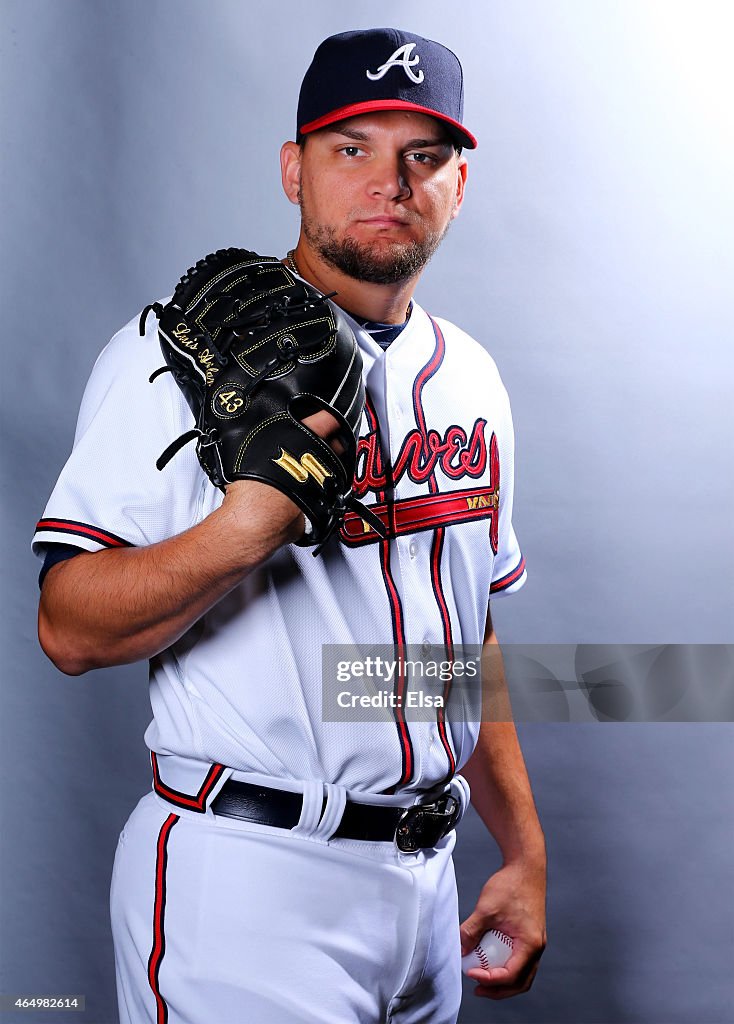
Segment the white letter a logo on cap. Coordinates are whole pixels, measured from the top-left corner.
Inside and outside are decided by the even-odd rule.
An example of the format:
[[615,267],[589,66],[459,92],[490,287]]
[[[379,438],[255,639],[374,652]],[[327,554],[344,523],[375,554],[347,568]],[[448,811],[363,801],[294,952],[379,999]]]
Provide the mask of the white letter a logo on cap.
[[415,42],[405,44],[397,49],[384,64],[379,67],[377,72],[373,73],[367,70],[366,75],[371,81],[376,81],[382,78],[391,67],[402,67],[409,79],[419,85],[424,79],[424,74],[421,69],[416,73],[411,69],[421,60],[417,54],[411,60],[410,55],[416,44]]

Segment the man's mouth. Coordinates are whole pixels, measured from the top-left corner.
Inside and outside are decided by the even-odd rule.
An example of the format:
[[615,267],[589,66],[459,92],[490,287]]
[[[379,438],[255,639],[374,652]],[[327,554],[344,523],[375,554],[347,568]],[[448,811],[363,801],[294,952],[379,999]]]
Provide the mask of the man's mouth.
[[380,215],[373,217],[361,219],[357,222],[378,228],[402,227],[407,226],[407,221],[400,218],[386,215]]

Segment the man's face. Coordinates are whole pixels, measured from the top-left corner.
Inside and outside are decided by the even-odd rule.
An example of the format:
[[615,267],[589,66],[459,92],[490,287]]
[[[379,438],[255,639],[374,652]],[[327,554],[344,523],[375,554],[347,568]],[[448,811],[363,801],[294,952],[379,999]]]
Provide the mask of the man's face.
[[426,265],[462,204],[467,163],[456,152],[440,121],[427,115],[400,111],[386,111],[356,116],[313,133],[300,153],[299,167],[292,169],[291,182],[301,209],[303,233],[310,247],[329,265],[355,279],[381,284],[397,283],[413,277]]

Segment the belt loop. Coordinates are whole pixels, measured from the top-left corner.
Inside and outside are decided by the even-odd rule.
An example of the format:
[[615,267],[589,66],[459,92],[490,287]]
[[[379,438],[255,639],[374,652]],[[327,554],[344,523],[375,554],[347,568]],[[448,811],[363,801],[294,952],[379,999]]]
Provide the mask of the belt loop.
[[466,809],[470,802],[471,792],[468,781],[460,774],[455,774],[451,780],[450,785],[451,794],[456,798],[460,805],[460,812],[455,824],[458,825],[462,819]]
[[303,801],[299,820],[295,827],[290,830],[292,835],[312,836],[316,830],[321,816],[323,804],[323,783],[317,780],[309,780],[304,782],[303,795]]
[[315,838],[328,840],[340,824],[346,804],[347,795],[344,787],[324,782],[324,787],[326,795],[326,802],[321,820],[313,834]]

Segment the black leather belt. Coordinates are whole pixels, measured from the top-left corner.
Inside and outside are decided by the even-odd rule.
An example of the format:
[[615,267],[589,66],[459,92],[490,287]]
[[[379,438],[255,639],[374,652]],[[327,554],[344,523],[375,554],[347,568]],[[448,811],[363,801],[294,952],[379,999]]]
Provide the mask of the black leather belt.
[[[340,823],[331,837],[368,841],[389,842],[394,840],[402,851],[409,852],[434,846],[454,826],[459,813],[458,801],[447,792],[436,801],[407,808],[381,805],[373,805],[347,801]],[[211,809],[214,814],[242,819],[269,826],[291,829],[297,825],[301,814],[303,799],[301,794],[229,779],[212,802]]]

